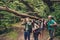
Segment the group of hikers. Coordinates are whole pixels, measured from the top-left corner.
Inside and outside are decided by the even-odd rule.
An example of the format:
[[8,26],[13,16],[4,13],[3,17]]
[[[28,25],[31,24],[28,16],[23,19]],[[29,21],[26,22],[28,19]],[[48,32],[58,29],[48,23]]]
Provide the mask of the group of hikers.
[[[25,19],[24,26],[25,24],[24,33],[24,39],[26,40],[30,40],[30,36],[32,32],[33,34],[33,36],[34,40],[38,40],[38,38],[39,34],[41,39],[42,38],[41,40],[43,39],[44,33],[46,29],[48,30],[50,38],[49,39],[49,40],[53,40],[55,29],[55,28],[57,25],[57,24],[53,18],[53,16],[49,15],[48,17],[48,21],[45,21],[47,20],[41,17],[39,19],[35,19],[29,20],[29,17],[26,17]],[[48,34],[47,33],[47,35],[48,35]]]

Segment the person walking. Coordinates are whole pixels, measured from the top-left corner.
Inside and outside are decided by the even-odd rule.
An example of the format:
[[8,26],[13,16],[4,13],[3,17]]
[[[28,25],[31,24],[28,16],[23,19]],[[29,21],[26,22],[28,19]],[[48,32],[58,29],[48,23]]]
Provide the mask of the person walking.
[[24,22],[25,27],[24,32],[24,39],[26,40],[30,40],[30,34],[32,31],[32,24],[28,17],[26,18],[25,19],[25,24]]
[[43,34],[45,34],[46,26],[47,23],[45,19],[44,18],[40,18],[39,22],[40,20],[40,33],[41,31],[40,35],[40,39],[42,40],[45,35]]
[[48,16],[48,20],[47,24],[50,37],[50,39],[48,40],[53,40],[54,34],[55,27],[54,29],[55,26],[56,28],[57,22],[56,24],[55,20],[51,19],[54,18],[50,15]]
[[40,33],[39,28],[39,26],[36,20],[34,20],[33,23],[34,27],[33,25],[33,34],[34,40],[38,40],[38,37]]

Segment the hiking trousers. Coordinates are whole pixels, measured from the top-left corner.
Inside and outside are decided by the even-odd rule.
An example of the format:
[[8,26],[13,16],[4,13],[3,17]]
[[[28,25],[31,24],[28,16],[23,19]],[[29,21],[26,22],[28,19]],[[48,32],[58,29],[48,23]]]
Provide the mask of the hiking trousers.
[[25,31],[24,34],[24,39],[26,40],[30,40],[30,32],[29,31]]
[[53,40],[54,32],[53,30],[49,30],[50,40]]

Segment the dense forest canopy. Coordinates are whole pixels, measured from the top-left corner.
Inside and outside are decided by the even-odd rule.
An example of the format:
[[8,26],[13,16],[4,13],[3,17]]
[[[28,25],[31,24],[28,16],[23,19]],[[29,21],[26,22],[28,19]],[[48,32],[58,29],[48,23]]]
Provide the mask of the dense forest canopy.
[[[59,4],[60,4],[60,2],[53,2],[49,0],[0,0],[0,18],[1,20],[0,20],[0,26],[2,26],[2,25],[7,25],[10,24],[12,21],[13,23],[19,22],[20,19],[20,17],[18,17],[18,16],[14,15],[16,10],[19,14],[28,14],[28,15],[37,16],[38,15],[47,18],[48,15],[50,14],[50,15],[53,15],[55,17],[55,19],[57,19],[57,22],[60,22],[60,16],[59,15],[60,15],[60,5]],[[15,11],[12,11],[12,10],[15,10]],[[3,8],[1,9],[1,8]],[[4,11],[4,10],[6,10]],[[11,10],[10,9],[11,9]],[[12,12],[11,11],[12,11]],[[12,20],[11,20],[12,19]]]

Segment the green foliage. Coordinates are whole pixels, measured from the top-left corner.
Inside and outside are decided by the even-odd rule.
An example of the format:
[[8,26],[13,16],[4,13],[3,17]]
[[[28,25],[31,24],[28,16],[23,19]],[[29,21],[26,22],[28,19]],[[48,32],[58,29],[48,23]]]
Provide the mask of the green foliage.
[[11,24],[16,23],[20,21],[20,18],[16,16],[15,15],[10,13],[9,15],[9,12],[1,11],[0,10],[0,14],[4,15],[2,16],[4,17],[0,18],[0,27],[3,31],[4,28],[7,28],[11,26]]
[[54,16],[55,16],[57,22],[60,23],[60,3],[55,3],[53,4],[55,5],[51,6],[55,8],[55,11],[50,14]]
[[[23,0],[26,1],[33,6],[32,7],[34,7],[34,9],[35,11],[38,12],[39,15],[41,16],[44,16],[44,17],[46,16],[46,13],[48,14],[49,13],[49,10],[47,6],[42,0]],[[3,6],[8,6],[9,8],[19,11],[19,12],[24,12],[24,13],[28,11],[26,7],[23,3],[19,2],[18,0],[13,0],[13,2],[9,2],[9,0],[7,0],[5,1],[5,0],[1,0],[1,4],[0,5],[3,5]],[[47,12],[45,12],[46,10]],[[48,10],[48,11],[47,11]]]
[[48,10],[47,5],[45,5],[45,3],[41,0],[25,0],[27,1],[33,6],[35,11],[40,13],[37,13],[41,16],[46,16],[46,12],[44,11],[47,7]]
[[[13,10],[15,10],[21,13],[23,13],[24,11],[24,13],[28,11],[26,7],[23,3],[19,2],[19,0],[13,0],[13,2],[9,0],[0,0],[0,6],[6,6],[12,9]],[[46,14],[44,13],[47,13],[43,11],[47,8],[48,9],[47,7],[42,0],[25,0],[28,2],[33,6],[35,11],[40,13],[38,14],[41,16],[45,16]],[[16,16],[10,13],[9,15],[9,12],[3,11],[1,11],[0,14],[3,14],[4,15],[4,19],[1,19],[0,21],[1,21],[0,25],[4,25],[8,26],[9,24],[18,22],[19,21],[19,17]]]
[[17,32],[13,31],[11,31],[11,32],[7,34],[7,37],[11,39],[16,40],[18,38],[16,38],[18,34]]

